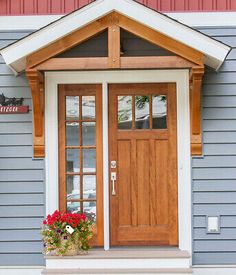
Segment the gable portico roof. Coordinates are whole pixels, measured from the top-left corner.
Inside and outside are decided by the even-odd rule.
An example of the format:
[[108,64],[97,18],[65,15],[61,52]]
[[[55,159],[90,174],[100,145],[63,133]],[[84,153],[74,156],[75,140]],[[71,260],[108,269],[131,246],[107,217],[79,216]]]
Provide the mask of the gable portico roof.
[[221,66],[231,48],[230,47],[207,36],[197,31],[174,20],[169,17],[144,6],[132,0],[98,0],[88,5],[83,8],[65,16],[24,38],[6,47],[0,51],[7,65],[9,65],[11,69],[17,73],[24,71],[26,67],[26,57],[31,54],[64,37],[96,20],[97,20],[111,12],[115,11],[165,35],[190,47],[204,54],[205,59],[203,63],[216,70]]

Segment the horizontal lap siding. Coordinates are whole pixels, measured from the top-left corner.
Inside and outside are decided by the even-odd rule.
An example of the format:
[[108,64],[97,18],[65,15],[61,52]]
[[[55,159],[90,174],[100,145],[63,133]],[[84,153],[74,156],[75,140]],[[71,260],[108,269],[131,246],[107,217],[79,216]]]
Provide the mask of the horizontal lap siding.
[[[32,103],[30,90],[25,75],[15,77],[8,67],[4,63],[2,57],[0,57],[0,93],[4,93],[5,97],[24,97],[24,104],[31,106],[29,114],[9,115],[0,115],[0,265],[43,265],[44,261],[41,253],[42,249],[42,244],[40,234],[40,228],[44,214],[45,195],[44,194],[44,160],[32,160]],[[4,46],[15,41],[23,37],[30,32],[0,32],[0,47]]]
[[[236,264],[236,252],[236,41],[236,28],[202,28],[201,31],[233,47],[232,50],[218,73],[211,72],[207,72],[204,79],[202,96],[203,120],[203,157],[195,157],[192,159],[193,199],[193,247],[194,253],[193,260],[194,264]],[[206,230],[207,226],[207,215],[220,216],[220,234],[207,234]]]

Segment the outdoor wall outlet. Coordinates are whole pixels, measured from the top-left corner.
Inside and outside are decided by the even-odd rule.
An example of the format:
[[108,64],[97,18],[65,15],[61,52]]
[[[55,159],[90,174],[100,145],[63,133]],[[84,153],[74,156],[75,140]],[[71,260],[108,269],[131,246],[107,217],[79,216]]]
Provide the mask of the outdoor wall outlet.
[[207,219],[207,232],[210,233],[220,233],[219,217],[217,216],[208,216]]

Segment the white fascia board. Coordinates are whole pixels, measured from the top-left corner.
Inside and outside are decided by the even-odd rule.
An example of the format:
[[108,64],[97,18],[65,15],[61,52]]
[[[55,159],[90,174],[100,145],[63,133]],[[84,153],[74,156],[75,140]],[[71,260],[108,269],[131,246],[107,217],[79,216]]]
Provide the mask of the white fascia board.
[[13,64],[21,59],[24,63],[26,56],[55,41],[88,24],[109,13],[114,10],[145,25],[193,48],[198,50],[206,55],[206,64],[216,69],[222,64],[230,49],[231,48],[206,36],[164,15],[139,4],[131,0],[98,0],[79,10],[68,15],[53,23],[41,30],[0,51],[6,63],[12,67],[17,71],[21,71],[25,65],[20,66],[15,64]]
[[16,31],[33,30],[37,30],[61,18],[64,15],[36,15],[28,16],[30,15],[26,15],[24,16],[0,16],[0,31]]
[[171,17],[176,20],[177,20],[182,23],[192,27],[235,27],[236,25],[236,12],[231,12],[227,11],[225,12],[181,12],[165,13],[170,17]]

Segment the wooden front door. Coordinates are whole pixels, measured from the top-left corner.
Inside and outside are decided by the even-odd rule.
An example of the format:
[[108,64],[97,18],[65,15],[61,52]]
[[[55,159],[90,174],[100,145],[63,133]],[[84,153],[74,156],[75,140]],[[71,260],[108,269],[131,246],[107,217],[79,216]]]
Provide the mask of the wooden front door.
[[176,119],[176,85],[172,83],[165,83],[163,84],[115,84],[109,85],[109,130],[110,186],[110,227],[111,245],[115,246],[124,245],[155,245],[178,246],[178,215],[177,182],[177,150]]

